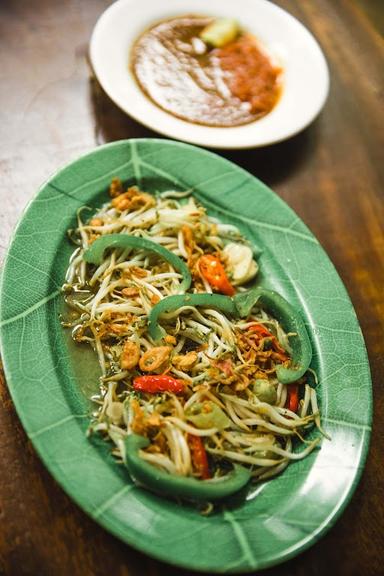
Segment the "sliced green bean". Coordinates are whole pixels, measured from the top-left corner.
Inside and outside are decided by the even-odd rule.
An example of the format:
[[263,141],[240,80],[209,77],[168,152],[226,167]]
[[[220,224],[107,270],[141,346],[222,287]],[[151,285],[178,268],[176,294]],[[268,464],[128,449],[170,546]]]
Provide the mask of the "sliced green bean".
[[289,339],[292,350],[291,359],[291,366],[287,367],[279,364],[276,368],[276,374],[279,381],[284,384],[289,384],[295,382],[304,375],[310,364],[312,357],[312,349],[308,334],[303,321],[300,315],[291,304],[276,292],[259,287],[256,287],[246,292],[237,294],[233,298],[237,309],[241,317],[247,317],[251,312],[253,307],[256,305],[270,313],[282,326],[286,333],[295,333]]
[[151,441],[140,435],[133,434],[128,436],[125,441],[125,463],[132,479],[138,484],[152,491],[165,496],[184,499],[197,502],[212,502],[224,499],[236,493],[246,486],[251,477],[251,471],[240,465],[234,464],[232,470],[224,476],[202,481],[192,477],[180,476],[163,471],[143,459],[139,454],[139,450],[146,448]]
[[192,280],[190,271],[187,265],[176,255],[161,245],[146,238],[138,237],[125,234],[107,234],[96,239],[91,246],[84,252],[84,260],[89,263],[99,265],[102,263],[104,251],[109,248],[125,248],[130,247],[150,251],[156,253],[169,263],[183,276],[183,280],[180,285],[180,292],[186,292],[190,287]]
[[175,295],[167,297],[162,300],[153,307],[149,315],[149,332],[152,338],[156,341],[161,340],[166,334],[163,328],[159,324],[159,318],[161,314],[174,311],[184,306],[203,306],[217,309],[229,315],[237,315],[236,307],[232,298],[223,295],[204,293],[193,294]]

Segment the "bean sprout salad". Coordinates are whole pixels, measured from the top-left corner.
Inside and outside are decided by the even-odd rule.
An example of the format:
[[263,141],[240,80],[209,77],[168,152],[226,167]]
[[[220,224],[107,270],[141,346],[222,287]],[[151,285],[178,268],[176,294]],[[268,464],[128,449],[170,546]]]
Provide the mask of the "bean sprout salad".
[[278,371],[293,366],[292,344],[297,334],[289,331],[277,317],[256,301],[246,316],[237,314],[233,304],[237,296],[246,294],[247,286],[257,283],[258,266],[251,246],[234,226],[222,223],[211,217],[189,192],[169,191],[152,195],[133,186],[126,189],[117,177],[110,184],[108,201],[88,220],[82,207],[77,213],[77,228],[69,232],[75,246],[68,268],[62,293],[71,312],[62,324],[71,329],[73,341],[90,345],[97,356],[101,372],[98,394],[91,399],[96,403],[88,434],[100,434],[112,443],[113,454],[123,463],[129,461],[127,438],[141,436],[146,440],[137,453],[140,461],[158,473],[207,483],[225,478],[235,466],[245,467],[252,479],[264,480],[281,472],[291,461],[304,458],[319,444],[320,437],[310,441],[305,438],[307,430],[316,426],[323,435],[315,388],[309,384],[308,371],[286,384]]

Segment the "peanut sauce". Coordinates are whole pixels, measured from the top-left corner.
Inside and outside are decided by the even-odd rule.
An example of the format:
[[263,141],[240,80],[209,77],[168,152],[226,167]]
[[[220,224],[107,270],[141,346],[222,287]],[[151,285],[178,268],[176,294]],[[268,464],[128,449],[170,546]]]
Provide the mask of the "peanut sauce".
[[209,126],[224,127],[236,126],[250,123],[269,113],[278,101],[281,92],[280,69],[274,66],[258,46],[255,39],[249,34],[243,33],[235,40],[221,48],[209,49],[202,53],[207,48],[198,35],[214,19],[200,16],[185,15],[158,23],[142,34],[133,46],[131,63],[132,71],[139,85],[148,98],[160,107],[175,116],[190,122]]

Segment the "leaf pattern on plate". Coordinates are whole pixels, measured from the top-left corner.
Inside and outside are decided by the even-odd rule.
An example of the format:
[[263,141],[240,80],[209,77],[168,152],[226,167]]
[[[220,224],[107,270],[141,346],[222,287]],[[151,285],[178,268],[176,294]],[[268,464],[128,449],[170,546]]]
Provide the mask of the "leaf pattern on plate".
[[[0,323],[3,355],[8,384],[21,420],[36,449],[55,478],[82,508],[113,533],[146,553],[173,564],[211,572],[239,572],[270,566],[293,556],[310,545],[333,524],[349,500],[361,474],[369,443],[372,404],[369,366],[363,339],[351,302],[333,266],[317,241],[296,214],[266,186],[241,168],[209,152],[184,144],[165,140],[143,139],[118,142],[101,147],[65,168],[43,186],[25,213],[16,231],[5,263],[2,284]],[[238,226],[259,252],[260,280],[266,287],[275,289],[302,311],[314,349],[313,367],[319,375],[319,393],[324,427],[333,439],[322,441],[321,448],[304,460],[292,463],[282,475],[271,481],[252,487],[245,502],[225,507],[210,517],[202,517],[194,507],[160,498],[133,485],[123,467],[116,464],[103,442],[86,438],[89,408],[68,342],[59,322],[61,307],[60,289],[72,249],[65,232],[75,223],[76,209],[85,205],[91,208],[104,203],[110,179],[115,176],[152,192],[167,189],[191,189],[212,215]]]

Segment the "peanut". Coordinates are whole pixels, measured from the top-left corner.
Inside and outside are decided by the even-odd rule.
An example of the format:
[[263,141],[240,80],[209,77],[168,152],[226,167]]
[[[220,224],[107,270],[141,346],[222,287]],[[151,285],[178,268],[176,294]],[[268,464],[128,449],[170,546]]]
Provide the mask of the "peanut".
[[128,297],[134,297],[138,295],[139,295],[139,289],[133,286],[134,287],[129,287],[123,288],[121,292],[123,296]]
[[163,366],[168,360],[171,352],[171,348],[167,346],[161,346],[159,347],[155,347],[151,349],[146,351],[141,357],[139,362],[139,366],[142,371],[151,372],[163,367]]
[[120,365],[123,370],[130,370],[134,368],[138,364],[140,356],[140,350],[137,344],[128,340],[124,344],[123,349],[120,360]]
[[113,198],[119,195],[123,192],[122,183],[120,179],[116,177],[112,179],[112,180],[109,191],[111,197]]
[[197,362],[198,358],[197,353],[193,351],[192,351],[184,355],[178,355],[173,358],[172,362],[175,367],[183,371],[188,371],[192,369]]
[[103,221],[99,218],[93,218],[89,223],[89,225],[94,227],[95,226],[101,226],[103,225]]

